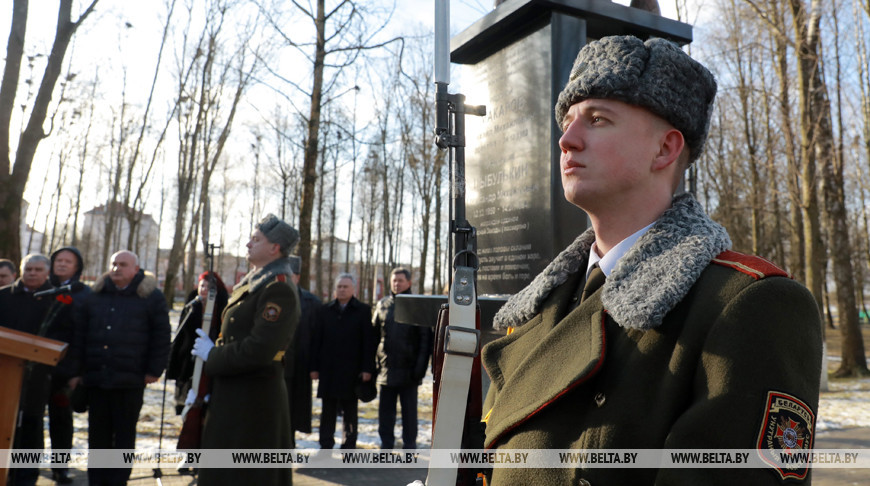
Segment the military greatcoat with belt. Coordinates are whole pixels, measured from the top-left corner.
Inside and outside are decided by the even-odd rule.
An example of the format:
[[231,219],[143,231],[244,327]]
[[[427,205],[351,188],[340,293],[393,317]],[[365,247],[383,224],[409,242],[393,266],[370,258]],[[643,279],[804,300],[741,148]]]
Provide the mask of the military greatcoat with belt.
[[492,382],[484,405],[486,449],[752,449],[763,462],[760,468],[685,469],[679,468],[639,469],[625,467],[529,469],[495,467],[491,485],[709,485],[809,483],[809,470],[767,466],[763,458],[784,449],[803,450],[812,447],[821,368],[821,337],[819,311],[809,291],[766,260],[729,251],[730,241],[724,229],[709,219],[692,197],[682,195],[618,262],[603,287],[575,307],[572,301],[582,280],[594,234],[588,230],[554,260],[528,287],[511,299],[496,316],[496,327],[516,327],[516,331],[484,347],[482,360]]
[[[283,355],[295,333],[300,311],[297,290],[289,277],[291,271],[288,260],[281,258],[249,274],[235,287],[223,314],[221,333],[205,364],[205,371],[212,379],[211,395],[203,432],[202,449],[288,449],[292,447],[287,394],[283,372]],[[290,469],[226,469],[202,468],[200,472],[199,484],[206,486],[218,484],[234,485],[245,484],[285,485],[291,483]]]

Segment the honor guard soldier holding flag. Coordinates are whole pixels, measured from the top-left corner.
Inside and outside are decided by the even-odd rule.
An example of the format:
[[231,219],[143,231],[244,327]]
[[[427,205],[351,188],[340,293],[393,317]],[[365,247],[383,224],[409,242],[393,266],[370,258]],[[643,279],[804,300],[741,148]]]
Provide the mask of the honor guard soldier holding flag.
[[[235,286],[223,315],[220,337],[214,344],[200,328],[191,353],[205,361],[205,373],[213,380],[202,440],[202,449],[290,449],[292,432],[289,419],[288,397],[284,380],[284,354],[294,335],[300,313],[297,289],[290,277],[292,271],[288,257],[299,239],[297,230],[270,213],[257,224],[247,245],[247,258],[253,269]],[[203,486],[251,484],[291,485],[291,468],[214,469],[202,467],[198,483]]]
[[733,252],[727,231],[709,218],[695,198],[678,190],[689,165],[698,160],[704,146],[717,87],[712,73],[669,41],[622,36],[604,38],[582,47],[555,108],[561,135],[561,178],[566,199],[587,212],[592,226],[563,251],[523,290],[511,298],[495,316],[494,327],[516,331],[485,346],[481,358],[492,381],[484,407],[485,449],[588,449],[603,450],[750,449],[764,467],[715,469],[667,467],[657,468],[611,467],[535,469],[495,467],[490,485],[544,484],[605,485],[708,485],[810,483],[806,465],[790,468],[775,464],[778,452],[807,451],[812,447],[821,369],[820,309],[807,289],[765,259]]

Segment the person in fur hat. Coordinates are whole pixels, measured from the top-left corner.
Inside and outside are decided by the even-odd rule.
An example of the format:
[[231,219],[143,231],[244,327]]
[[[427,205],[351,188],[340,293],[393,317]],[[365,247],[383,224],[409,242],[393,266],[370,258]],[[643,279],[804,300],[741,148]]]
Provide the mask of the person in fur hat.
[[[81,386],[87,387],[88,417],[88,444],[90,449],[135,449],[136,427],[142,405],[145,385],[158,381],[166,365],[170,346],[170,327],[167,304],[154,275],[139,268],[137,256],[132,251],[122,250],[112,255],[110,271],[97,280],[91,293],[72,311],[75,327],[71,352],[71,368],[76,371],[69,384],[71,389]],[[126,484],[131,472],[130,467],[113,469],[103,468],[88,468],[88,477],[90,485],[109,485]]]
[[809,483],[809,468],[778,465],[778,453],[812,448],[822,358],[819,307],[807,289],[769,261],[732,251],[727,230],[709,218],[692,194],[678,194],[686,169],[701,157],[717,86],[713,74],[670,41],[622,36],[592,41],[581,50],[555,108],[557,124],[562,128],[560,169],[565,198],[587,212],[592,225],[497,313],[493,326],[515,331],[483,347],[482,360],[492,382],[484,405],[485,449],[599,449],[619,450],[730,449],[751,450],[753,466],[722,469],[608,467],[535,469],[494,467],[490,484],[657,484],[688,485]]
[[[192,354],[205,361],[204,370],[211,379],[211,390],[202,439],[202,449],[291,449],[292,437],[288,396],[284,379],[284,351],[292,345],[300,313],[300,307],[297,289],[291,278],[292,268],[288,258],[299,239],[296,229],[269,213],[256,226],[247,245],[247,259],[253,268],[234,288],[222,317],[220,337],[215,343],[200,329],[195,330],[199,336],[195,341]],[[203,486],[249,484],[288,485],[292,483],[291,468],[277,468],[233,469],[201,468],[198,483]]]

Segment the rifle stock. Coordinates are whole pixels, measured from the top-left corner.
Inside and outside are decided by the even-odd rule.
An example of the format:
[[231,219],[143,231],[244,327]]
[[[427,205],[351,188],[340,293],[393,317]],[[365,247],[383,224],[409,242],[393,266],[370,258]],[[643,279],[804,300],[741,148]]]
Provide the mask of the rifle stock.
[[[200,447],[203,427],[205,401],[210,389],[210,381],[203,371],[204,361],[198,355],[195,359],[194,370],[192,376],[192,390],[196,390],[196,397],[193,403],[185,405],[181,415],[183,424],[179,436],[177,449],[196,449]],[[209,261],[209,270],[207,278],[209,285],[209,292],[204,306],[202,328],[206,336],[210,336],[217,293],[217,282],[214,277],[213,266],[214,257],[213,252],[216,246],[206,244],[207,254]]]

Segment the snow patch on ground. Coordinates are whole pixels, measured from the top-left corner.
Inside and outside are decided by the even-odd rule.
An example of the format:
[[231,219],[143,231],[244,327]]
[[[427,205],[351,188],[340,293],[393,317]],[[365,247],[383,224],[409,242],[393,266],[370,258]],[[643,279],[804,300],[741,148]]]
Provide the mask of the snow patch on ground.
[[870,378],[863,379],[833,380],[829,381],[829,391],[821,393],[816,427],[816,431],[821,431],[857,427],[870,427]]

